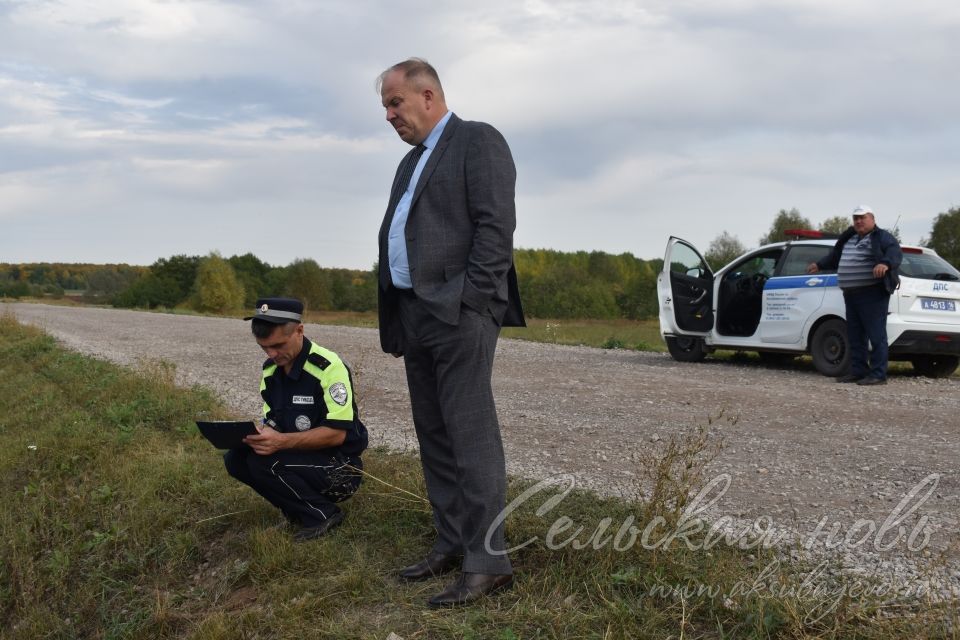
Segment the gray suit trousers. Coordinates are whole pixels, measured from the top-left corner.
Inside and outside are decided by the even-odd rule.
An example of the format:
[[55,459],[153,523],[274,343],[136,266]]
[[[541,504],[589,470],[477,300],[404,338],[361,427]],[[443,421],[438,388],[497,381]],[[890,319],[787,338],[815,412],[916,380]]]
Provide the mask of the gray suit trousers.
[[[490,553],[484,544],[488,529],[504,508],[506,493],[505,459],[492,391],[491,378],[499,327],[489,313],[479,313],[463,305],[457,326],[440,321],[412,295],[400,296],[399,311],[405,337],[404,360],[420,454],[437,535],[433,551],[449,554],[464,554],[463,572],[509,575],[512,571],[507,555]],[[502,523],[490,537],[490,549],[505,549]]]

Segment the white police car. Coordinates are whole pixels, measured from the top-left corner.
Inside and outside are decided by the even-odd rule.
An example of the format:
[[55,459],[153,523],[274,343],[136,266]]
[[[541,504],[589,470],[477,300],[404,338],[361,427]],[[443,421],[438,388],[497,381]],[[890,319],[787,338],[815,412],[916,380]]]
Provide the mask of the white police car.
[[[809,352],[817,369],[826,376],[842,375],[849,363],[843,296],[839,288],[835,271],[806,274],[807,265],[826,256],[836,242],[815,231],[792,231],[803,239],[769,244],[738,257],[714,274],[697,249],[686,241],[672,236],[668,242],[662,271],[658,277],[659,316],[661,333],[674,360],[696,362],[715,349],[755,351],[767,361],[786,360]],[[902,246],[901,285],[891,297],[887,325],[890,360],[909,360],[918,373],[933,377],[951,376],[960,363],[960,272],[928,248]]]

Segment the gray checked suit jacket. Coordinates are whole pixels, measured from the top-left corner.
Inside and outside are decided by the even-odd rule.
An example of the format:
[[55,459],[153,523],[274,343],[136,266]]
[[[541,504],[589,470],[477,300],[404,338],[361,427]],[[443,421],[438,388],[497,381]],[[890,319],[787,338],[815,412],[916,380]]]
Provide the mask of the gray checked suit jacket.
[[[435,317],[451,325],[458,325],[461,304],[480,312],[489,312],[501,326],[525,326],[513,261],[513,235],[515,227],[515,191],[516,171],[508,145],[502,135],[489,124],[462,120],[452,115],[422,172],[414,192],[405,230],[406,245],[413,288],[419,300]],[[397,310],[397,294],[391,285],[386,291],[378,287],[381,344],[385,352],[403,352],[403,333]],[[395,198],[391,198],[379,235],[379,270],[389,270],[387,239],[395,207]],[[390,194],[404,187],[398,183],[404,164],[411,158],[412,149],[399,165]]]

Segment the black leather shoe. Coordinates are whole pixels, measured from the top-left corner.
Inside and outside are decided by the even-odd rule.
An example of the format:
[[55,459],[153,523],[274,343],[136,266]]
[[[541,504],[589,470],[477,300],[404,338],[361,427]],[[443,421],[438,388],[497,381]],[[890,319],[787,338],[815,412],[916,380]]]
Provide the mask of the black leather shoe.
[[879,385],[883,385],[887,383],[886,378],[877,378],[872,376],[870,377],[866,377],[858,381],[857,384],[861,386]]
[[304,527],[300,529],[294,534],[293,539],[296,542],[304,542],[318,538],[323,536],[342,522],[344,518],[343,512],[338,512],[324,521],[320,525],[313,527]]
[[859,382],[863,377],[851,374],[848,374],[843,376],[836,378],[836,383],[855,383]]
[[461,556],[453,554],[447,554],[431,551],[424,559],[413,565],[402,568],[398,573],[399,578],[409,581],[416,581],[425,580],[446,573],[459,567],[461,562]]
[[443,591],[430,598],[428,602],[431,607],[448,607],[468,604],[485,596],[511,587],[513,583],[513,575],[482,574],[465,572],[451,585]]

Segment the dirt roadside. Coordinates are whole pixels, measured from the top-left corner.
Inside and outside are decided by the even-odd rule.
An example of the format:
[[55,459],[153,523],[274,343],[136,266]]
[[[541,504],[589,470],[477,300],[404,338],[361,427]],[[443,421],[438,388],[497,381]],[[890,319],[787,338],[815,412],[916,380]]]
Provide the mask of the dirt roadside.
[[[960,516],[960,382],[894,374],[887,386],[868,388],[837,384],[805,366],[769,368],[757,364],[708,361],[697,364],[676,363],[665,354],[550,345],[501,339],[496,359],[495,388],[510,472],[535,479],[572,471],[582,484],[613,492],[634,485],[637,453],[660,446],[673,434],[688,432],[722,410],[736,421],[719,420],[713,432],[726,446],[710,467],[710,477],[729,473],[730,488],[712,507],[711,516],[725,515],[749,523],[765,515],[778,526],[810,535],[820,522],[822,538],[833,527],[856,541],[870,533],[866,520],[880,527],[910,490],[927,477],[929,482],[909,504],[916,509],[900,521],[906,532],[889,551],[877,555],[871,541],[858,545],[853,554],[895,563],[946,550],[956,560]],[[240,413],[256,416],[259,410],[258,381],[262,355],[249,335],[248,324],[238,320],[116,310],[2,303],[0,313],[13,312],[20,321],[40,326],[73,350],[134,367],[140,361],[162,359],[175,364],[179,383],[209,386]],[[380,352],[375,330],[307,324],[306,335],[345,356],[356,370],[364,417],[374,445],[415,449],[402,362]],[[918,555],[909,551],[906,534],[925,524],[930,544]],[[960,572],[954,564],[951,573],[960,584]],[[893,541],[894,527],[884,541]]]

